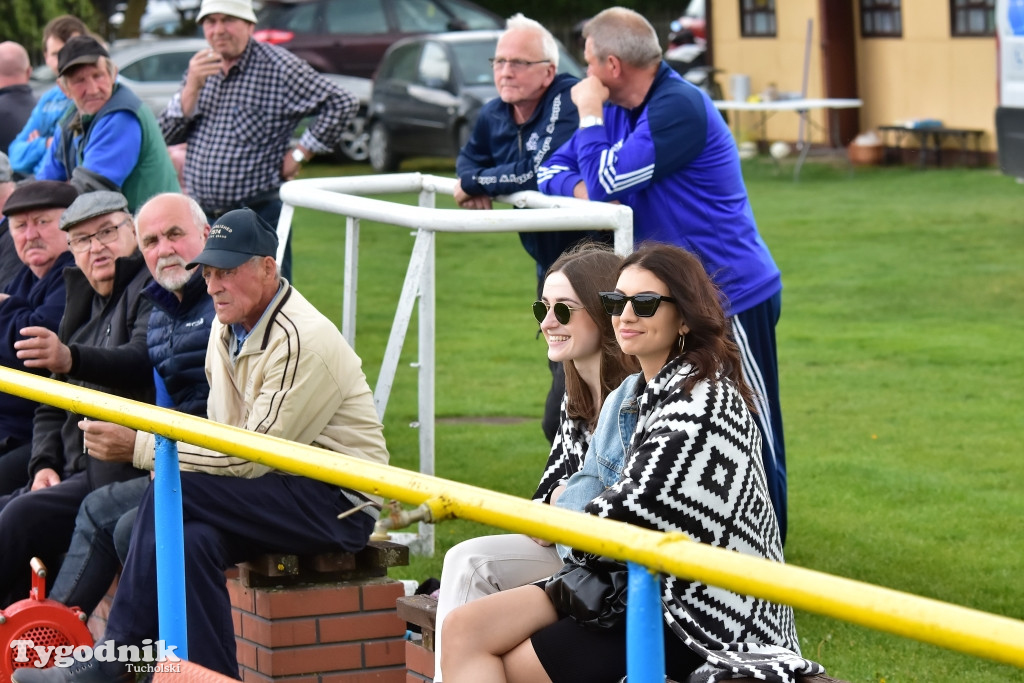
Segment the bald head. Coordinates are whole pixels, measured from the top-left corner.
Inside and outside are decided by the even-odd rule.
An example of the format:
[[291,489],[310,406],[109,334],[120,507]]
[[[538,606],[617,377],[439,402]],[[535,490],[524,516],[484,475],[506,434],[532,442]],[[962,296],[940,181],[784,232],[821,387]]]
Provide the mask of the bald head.
[[31,67],[27,51],[20,44],[10,41],[0,42],[0,87],[28,83],[31,73]]

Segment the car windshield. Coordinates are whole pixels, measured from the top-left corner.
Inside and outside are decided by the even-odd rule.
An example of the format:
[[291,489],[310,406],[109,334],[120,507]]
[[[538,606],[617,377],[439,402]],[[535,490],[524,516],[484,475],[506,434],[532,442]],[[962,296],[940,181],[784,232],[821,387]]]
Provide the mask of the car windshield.
[[485,85],[494,83],[493,71],[488,60],[495,55],[496,39],[478,41],[457,41],[452,44],[452,51],[465,85]]

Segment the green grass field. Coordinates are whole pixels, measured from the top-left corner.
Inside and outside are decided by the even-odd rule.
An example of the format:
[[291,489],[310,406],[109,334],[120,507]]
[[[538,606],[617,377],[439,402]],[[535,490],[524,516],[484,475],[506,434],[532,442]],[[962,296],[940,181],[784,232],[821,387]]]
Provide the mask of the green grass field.
[[[807,164],[798,183],[761,158],[744,166],[751,198],[761,231],[782,271],[785,286],[778,344],[789,469],[790,519],[787,560],[794,564],[1017,618],[1024,617],[1024,482],[1021,338],[1024,331],[1024,224],[1020,212],[1024,187],[992,170],[841,169],[822,164]],[[439,236],[437,251],[437,400],[436,471],[439,476],[526,497],[531,494],[548,449],[538,425],[550,377],[529,305],[535,299],[533,265],[514,234]],[[851,681],[1024,681],[1024,671],[805,613],[797,614],[804,654],[823,662],[833,676]],[[413,241],[407,229],[363,222],[362,229],[356,348],[372,385],[376,379]],[[330,317],[340,322],[344,231],[342,218],[300,210],[295,221],[296,286]],[[414,321],[384,423],[394,466],[418,467],[416,406]],[[417,559],[392,575],[419,580],[440,575],[442,553],[459,540],[493,530],[457,520],[438,525],[436,556]],[[307,175],[367,174],[369,167],[314,165]],[[427,163],[414,170],[451,175],[451,165]]]

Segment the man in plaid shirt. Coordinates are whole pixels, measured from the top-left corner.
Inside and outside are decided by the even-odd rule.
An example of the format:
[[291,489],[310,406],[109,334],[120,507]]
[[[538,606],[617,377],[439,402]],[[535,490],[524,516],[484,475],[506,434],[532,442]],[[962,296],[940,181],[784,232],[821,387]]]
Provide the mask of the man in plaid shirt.
[[[167,144],[188,143],[184,167],[185,191],[203,207],[211,224],[229,210],[248,206],[270,224],[277,226],[281,205],[278,192],[281,182],[295,178],[302,165],[316,154],[329,152],[337,145],[347,121],[357,111],[358,99],[312,69],[306,62],[280,47],[255,41],[252,37],[256,21],[250,0],[203,0],[198,17],[210,48],[202,50],[191,59],[181,88],[158,119]],[[316,116],[295,147],[291,147],[291,138],[301,119]],[[290,238],[280,270],[286,279],[291,279]]]

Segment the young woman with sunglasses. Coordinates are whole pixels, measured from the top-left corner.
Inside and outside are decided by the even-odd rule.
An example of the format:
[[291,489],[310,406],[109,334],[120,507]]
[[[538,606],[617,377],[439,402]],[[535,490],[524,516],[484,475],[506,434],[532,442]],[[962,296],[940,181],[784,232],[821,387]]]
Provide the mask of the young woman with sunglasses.
[[[737,346],[730,340],[719,294],[696,257],[674,246],[649,244],[623,260],[614,290],[600,294],[622,350],[638,358],[642,370],[607,397],[583,469],[570,479],[558,505],[652,529],[684,533],[696,541],[783,562],[782,548],[765,481],[759,433],[750,411],[751,393],[743,381]],[[484,598],[453,611],[447,619],[445,662],[448,683],[618,681],[627,673],[624,619],[607,629],[586,628],[558,609],[544,591],[547,580]],[[822,672],[822,667],[801,657],[791,608],[668,575],[662,580],[666,674],[673,680],[710,681],[738,676],[773,681],[794,681],[798,676]],[[566,560],[592,571],[596,557],[567,548]],[[618,430],[625,430],[628,444],[624,452],[614,447]]]
[[[617,344],[610,320],[603,310],[599,291],[613,287],[621,258],[604,245],[585,244],[562,255],[549,269],[544,281],[541,299],[533,303],[532,309],[547,343],[549,360],[564,364],[566,393],[562,401],[558,427],[548,460],[533,499],[542,503],[554,503],[564,488],[566,479],[580,469],[605,396],[637,368],[636,361],[624,355]],[[444,617],[455,607],[488,594],[520,586],[550,575],[561,567],[562,560],[550,543],[520,535],[474,537],[455,546],[445,554],[436,616],[435,681],[442,681],[440,661]]]

